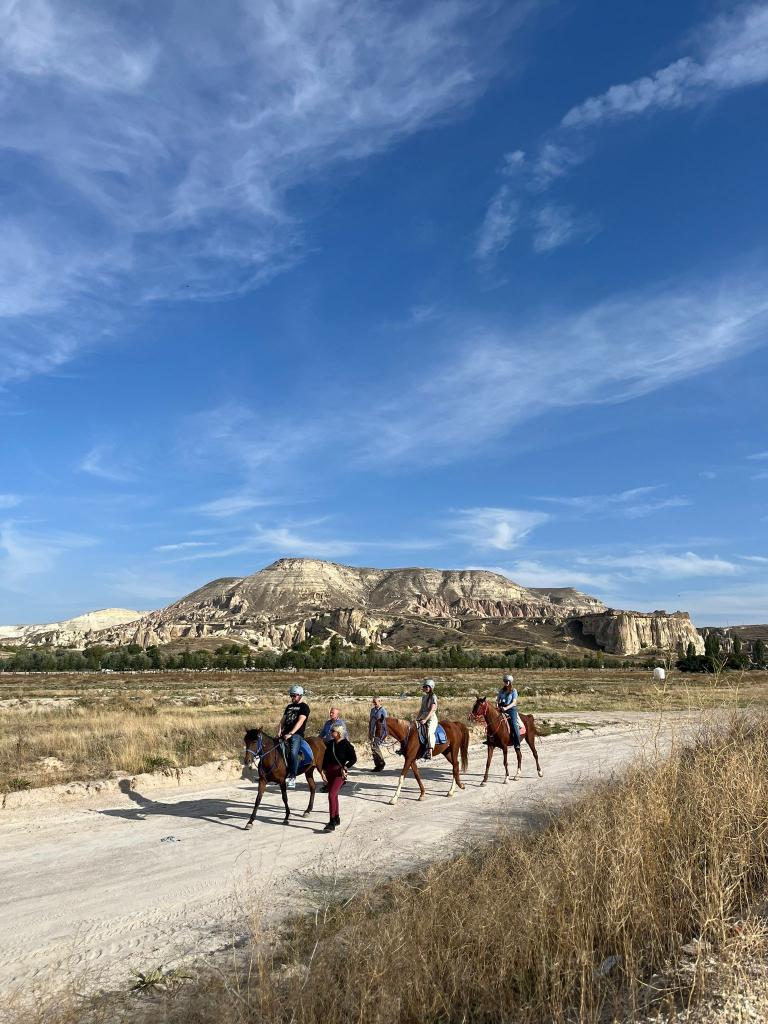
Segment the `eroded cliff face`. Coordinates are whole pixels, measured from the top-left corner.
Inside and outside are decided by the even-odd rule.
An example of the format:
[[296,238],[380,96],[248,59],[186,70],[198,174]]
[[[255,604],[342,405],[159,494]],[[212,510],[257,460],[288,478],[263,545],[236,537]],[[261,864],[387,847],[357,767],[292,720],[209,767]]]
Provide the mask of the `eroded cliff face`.
[[165,608],[128,623],[118,623],[85,633],[82,643],[160,645],[183,639],[215,638],[244,642],[256,649],[284,651],[310,637],[326,642],[336,634],[349,644],[393,644],[401,635],[417,646],[435,638],[435,630],[451,631],[451,642],[472,642],[486,634],[502,647],[513,623],[529,629],[532,624],[568,625],[571,635],[583,632],[607,652],[630,655],[655,648],[666,649],[691,641],[699,649],[703,642],[684,613],[648,615],[611,611],[598,599],[569,588],[525,588],[499,574],[480,570],[448,571],[419,568],[385,569],[359,568],[313,559],[282,559],[250,576],[215,580]]
[[704,654],[704,641],[692,623],[687,612],[676,612],[669,614],[665,611],[645,613],[609,609],[599,614],[579,616],[578,621],[585,636],[592,637],[598,646],[607,653],[626,655],[636,655],[648,650],[685,651],[689,643],[693,643],[697,653]]

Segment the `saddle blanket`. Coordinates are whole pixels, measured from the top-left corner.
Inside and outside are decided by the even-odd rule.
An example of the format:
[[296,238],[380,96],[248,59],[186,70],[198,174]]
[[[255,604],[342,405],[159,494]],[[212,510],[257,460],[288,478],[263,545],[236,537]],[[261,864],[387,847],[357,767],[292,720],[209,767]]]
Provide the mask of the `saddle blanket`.
[[[435,735],[435,745],[447,743],[448,741],[446,733],[442,725],[438,724]],[[427,738],[427,731],[423,726],[419,726],[419,737],[422,744],[426,746]]]
[[302,736],[299,755],[299,765],[301,769],[307,768],[312,761],[314,757],[312,750],[306,740]]

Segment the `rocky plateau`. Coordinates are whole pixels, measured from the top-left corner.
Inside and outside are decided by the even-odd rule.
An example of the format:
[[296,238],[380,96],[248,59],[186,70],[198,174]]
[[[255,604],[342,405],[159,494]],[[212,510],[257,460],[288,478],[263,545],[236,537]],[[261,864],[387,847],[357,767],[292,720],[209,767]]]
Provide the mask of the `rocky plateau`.
[[284,558],[247,577],[232,577],[215,580],[163,609],[144,614],[118,610],[108,624],[85,616],[49,627],[11,627],[20,631],[12,641],[23,646],[42,642],[79,647],[94,643],[112,646],[133,643],[146,647],[181,641],[195,642],[210,638],[246,643],[255,650],[283,651],[310,638],[327,643],[334,634],[350,645],[373,644],[387,648],[426,647],[440,640],[493,650],[528,644],[556,648],[587,647],[618,655],[635,655],[644,651],[675,650],[692,642],[697,652],[703,652],[703,641],[686,612],[635,612],[610,609],[599,599],[570,588],[526,588],[497,573],[479,570],[391,569],[359,568],[316,559]]

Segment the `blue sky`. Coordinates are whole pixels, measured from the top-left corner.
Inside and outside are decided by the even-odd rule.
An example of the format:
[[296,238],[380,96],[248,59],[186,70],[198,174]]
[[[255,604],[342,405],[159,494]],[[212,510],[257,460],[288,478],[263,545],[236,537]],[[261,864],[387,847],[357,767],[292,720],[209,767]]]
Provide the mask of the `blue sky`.
[[768,436],[765,411],[768,388],[768,135],[768,4],[487,2],[476,0],[395,3],[331,0],[95,5],[90,3],[0,0],[0,622],[48,621],[105,606],[159,607],[214,577],[249,574],[278,557],[302,554],[358,564],[493,568],[531,586],[574,585],[620,608],[689,608],[698,624],[768,621]]

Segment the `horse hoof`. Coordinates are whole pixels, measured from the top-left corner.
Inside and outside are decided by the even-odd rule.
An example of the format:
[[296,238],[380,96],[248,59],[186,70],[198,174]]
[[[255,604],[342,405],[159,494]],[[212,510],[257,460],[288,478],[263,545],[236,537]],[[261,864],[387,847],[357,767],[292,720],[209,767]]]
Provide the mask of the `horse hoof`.
[[486,785],[486,781],[482,781],[480,784],[480,787],[485,787]]
[[506,785],[509,781],[509,777],[505,777],[502,783]]
[[453,798],[455,795],[455,793],[453,792],[449,792],[445,795],[449,798]]
[[458,785],[459,789],[463,790],[465,789],[465,785],[463,783],[459,783]]
[[253,822],[249,821],[244,827],[244,830],[248,831],[253,829]]
[[397,804],[397,799],[395,798],[391,798],[389,802],[389,805],[394,806]]
[[305,818],[309,817],[310,813],[310,811],[308,810],[302,813],[302,817]]
[[539,768],[538,772],[537,772],[539,777],[542,778],[543,776],[543,770],[542,772]]

